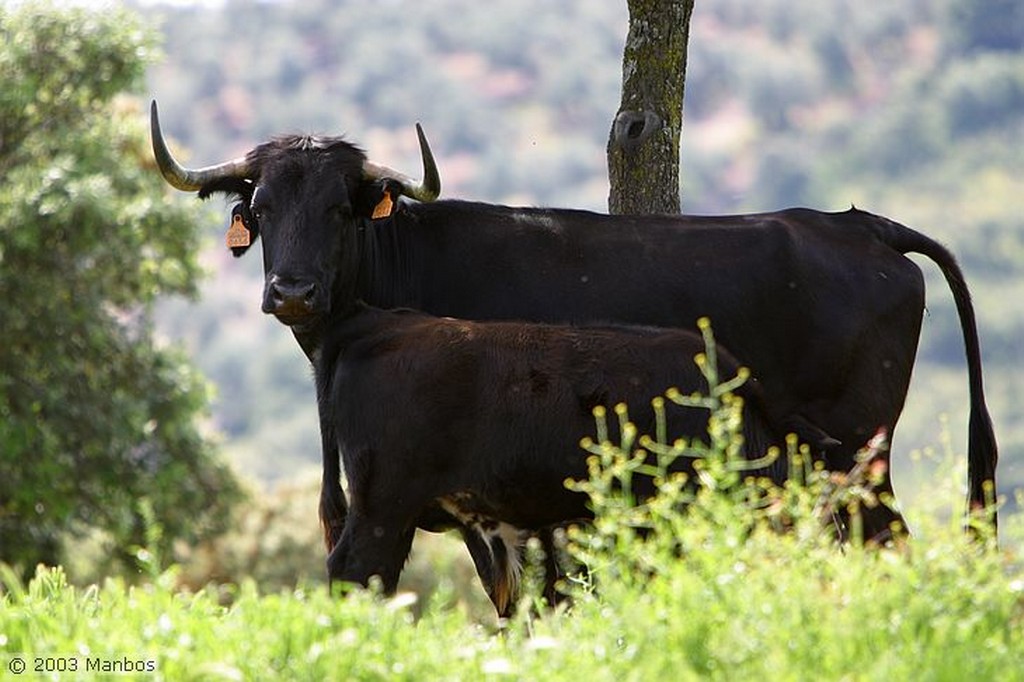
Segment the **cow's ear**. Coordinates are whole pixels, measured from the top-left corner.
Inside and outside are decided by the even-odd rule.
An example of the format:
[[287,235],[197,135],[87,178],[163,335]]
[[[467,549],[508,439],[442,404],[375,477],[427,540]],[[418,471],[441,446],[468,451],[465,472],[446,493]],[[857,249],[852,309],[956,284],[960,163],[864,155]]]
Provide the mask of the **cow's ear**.
[[394,180],[388,179],[383,179],[363,183],[359,188],[355,203],[355,213],[361,217],[376,220],[391,217],[398,206],[398,200],[401,193],[401,184]]
[[240,257],[247,251],[258,236],[258,224],[251,214],[248,205],[244,202],[240,202],[232,208],[229,226],[225,239],[227,247],[231,250],[235,257]]

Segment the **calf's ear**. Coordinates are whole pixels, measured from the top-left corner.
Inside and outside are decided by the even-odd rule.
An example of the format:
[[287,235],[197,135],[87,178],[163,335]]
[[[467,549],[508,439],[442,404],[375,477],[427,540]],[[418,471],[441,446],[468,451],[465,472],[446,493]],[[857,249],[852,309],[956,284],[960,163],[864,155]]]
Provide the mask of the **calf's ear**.
[[240,257],[247,251],[258,236],[258,225],[245,202],[240,202],[232,208],[228,231],[225,237],[226,245],[232,252],[235,257]]

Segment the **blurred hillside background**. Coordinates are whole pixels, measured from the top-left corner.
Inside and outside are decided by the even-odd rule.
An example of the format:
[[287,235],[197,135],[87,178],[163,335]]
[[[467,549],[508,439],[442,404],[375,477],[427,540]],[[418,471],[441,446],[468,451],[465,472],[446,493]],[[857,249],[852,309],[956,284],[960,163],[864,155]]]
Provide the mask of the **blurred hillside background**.
[[[1017,0],[900,0],[882,4],[842,0],[698,0],[691,29],[682,143],[683,209],[690,214],[765,211],[796,205],[843,211],[852,204],[912,226],[947,244],[959,257],[976,301],[984,356],[986,388],[1001,448],[999,492],[1009,498],[1024,485],[1024,387],[1022,333],[1024,326],[1024,6]],[[627,28],[626,2],[516,0],[404,2],[244,2],[237,0],[211,5],[145,3],[145,14],[164,34],[164,51],[148,72],[149,91],[160,103],[162,122],[186,164],[204,165],[239,155],[274,134],[301,131],[348,135],[377,160],[416,175],[419,171],[413,123],[422,121],[439,162],[445,196],[506,203],[606,209],[605,145],[620,93],[622,48]],[[230,205],[215,198],[202,213],[209,237],[203,258],[210,275],[195,303],[168,302],[159,309],[159,326],[168,340],[182,343],[216,388],[212,422],[233,465],[269,489],[291,490],[319,468],[319,442],[310,369],[288,330],[259,311],[262,275],[258,253],[234,261],[221,244]],[[928,313],[909,401],[894,441],[897,491],[909,516],[935,485],[936,462],[909,456],[911,451],[966,452],[967,382],[956,309],[936,267],[921,260],[928,283]],[[306,525],[316,523],[312,496]]]

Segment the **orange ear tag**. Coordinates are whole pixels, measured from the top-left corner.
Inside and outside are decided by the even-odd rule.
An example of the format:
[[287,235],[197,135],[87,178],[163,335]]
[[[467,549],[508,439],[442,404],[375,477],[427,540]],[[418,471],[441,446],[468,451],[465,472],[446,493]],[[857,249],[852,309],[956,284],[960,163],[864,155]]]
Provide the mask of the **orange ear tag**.
[[235,248],[246,247],[251,244],[251,238],[249,230],[245,227],[242,215],[237,214],[233,215],[231,224],[226,234],[226,244],[228,248]]
[[383,197],[374,209],[371,217],[375,220],[388,217],[391,215],[393,208],[393,202],[389,190],[384,190]]

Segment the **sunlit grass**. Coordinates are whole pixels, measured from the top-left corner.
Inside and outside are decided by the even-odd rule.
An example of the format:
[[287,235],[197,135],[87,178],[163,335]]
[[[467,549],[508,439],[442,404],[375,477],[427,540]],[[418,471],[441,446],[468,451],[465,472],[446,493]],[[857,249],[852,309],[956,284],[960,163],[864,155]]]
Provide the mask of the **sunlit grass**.
[[[419,571],[437,571],[429,587],[385,598],[365,589],[334,597],[321,585],[264,593],[252,581],[192,591],[182,589],[178,566],[161,569],[153,562],[148,581],[136,587],[114,578],[84,589],[69,584],[62,569],[42,569],[25,585],[10,568],[0,571],[0,671],[24,661],[31,680],[35,665],[77,665],[77,672],[42,674],[47,679],[124,679],[123,673],[95,671],[99,665],[152,665],[139,679],[200,680],[417,680],[454,679],[589,680],[1024,680],[1024,563],[1018,553],[962,532],[959,464],[949,463],[948,488],[933,495],[950,513],[922,515],[912,538],[892,548],[868,548],[855,541],[840,546],[824,519],[828,504],[852,504],[869,484],[855,477],[835,478],[795,459],[800,481],[778,489],[746,478],[742,468],[724,456],[734,445],[737,405],[723,395],[713,414],[708,445],[702,446],[701,489],[694,492],[664,469],[672,463],[661,433],[647,439],[625,427],[628,443],[611,443],[599,427],[589,479],[572,485],[588,493],[599,520],[590,528],[570,531],[570,550],[590,571],[568,582],[573,604],[549,611],[525,594],[516,617],[502,625],[480,617],[459,592],[470,578],[453,564],[450,551],[422,554]],[[639,505],[624,504],[621,482],[642,472],[658,477],[659,494]],[[1020,546],[1024,528],[1014,522],[1002,526],[1003,547]],[[641,462],[639,452],[643,448],[663,453],[658,463]]]
[[406,592],[388,600],[363,591],[332,599],[322,587],[262,595],[251,582],[234,589],[227,607],[220,591],[180,592],[173,569],[140,588],[115,580],[84,589],[68,585],[60,569],[43,569],[25,586],[10,571],[4,573],[5,594],[0,612],[0,665],[6,666],[14,657],[75,656],[83,666],[87,659],[155,661],[155,679],[474,679],[506,673],[513,679],[755,679],[1024,679],[1024,578],[1019,557],[976,546],[945,525],[897,550],[845,548],[763,528],[741,538],[734,528],[696,516],[689,520],[691,545],[684,558],[671,561],[656,548],[625,544],[613,549],[622,565],[635,564],[640,554],[655,571],[614,579],[608,570],[597,574],[597,589],[577,589],[573,607],[536,616],[527,608],[501,631],[475,623],[443,585],[426,604]]

